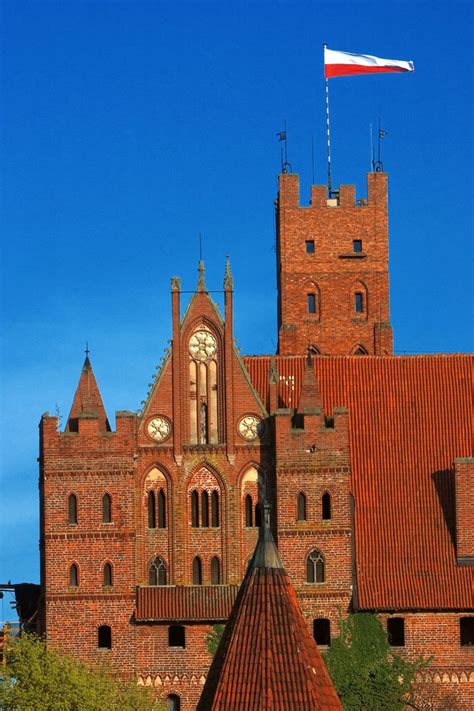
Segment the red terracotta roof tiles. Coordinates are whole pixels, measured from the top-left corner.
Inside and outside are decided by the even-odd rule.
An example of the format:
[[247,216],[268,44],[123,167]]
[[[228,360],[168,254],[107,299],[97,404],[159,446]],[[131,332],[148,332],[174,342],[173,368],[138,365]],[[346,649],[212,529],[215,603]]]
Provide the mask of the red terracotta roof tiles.
[[[454,458],[472,456],[473,415],[472,404],[473,357],[466,355],[385,357],[318,357],[314,359],[314,369],[326,414],[330,415],[335,407],[344,406],[349,408],[352,490],[355,500],[355,529],[358,599],[360,609],[468,609],[474,606],[474,571],[472,567],[458,567],[456,563],[454,505]],[[299,401],[304,365],[304,357],[277,357],[280,406],[294,408]],[[269,403],[268,373],[271,357],[248,357],[244,359],[253,383],[264,403]]]
[[221,586],[145,586],[137,588],[136,607],[136,622],[155,621],[225,621],[228,617],[240,586],[234,585],[223,585]]
[[110,427],[97,383],[88,356],[86,356],[83,367],[66,426],[66,431],[77,431],[77,419],[82,416],[86,415],[99,417],[99,429],[103,431],[110,431]]

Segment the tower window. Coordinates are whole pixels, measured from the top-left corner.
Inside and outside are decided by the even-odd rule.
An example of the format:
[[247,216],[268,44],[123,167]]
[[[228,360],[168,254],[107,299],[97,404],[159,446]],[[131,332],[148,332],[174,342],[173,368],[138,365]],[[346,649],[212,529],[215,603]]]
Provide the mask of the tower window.
[[245,498],[245,527],[253,527],[253,505],[252,498],[249,493]]
[[319,646],[330,646],[331,642],[330,625],[330,620],[325,618],[319,618],[314,620],[313,627],[313,635],[316,642]]
[[68,498],[68,523],[71,525],[76,525],[78,520],[77,515],[77,498],[74,494],[70,494]]
[[317,303],[316,298],[316,294],[314,293],[310,293],[308,294],[307,295],[307,312],[310,314],[316,314]]
[[314,549],[307,558],[307,583],[323,583],[325,580],[325,564],[323,555],[318,549]]
[[330,520],[332,515],[331,508],[331,497],[329,493],[325,492],[322,497],[322,520]]
[[152,561],[150,566],[149,573],[149,586],[163,586],[167,585],[167,570],[166,565],[163,559],[159,556]]
[[364,309],[363,299],[363,295],[362,292],[356,292],[354,296],[354,304],[355,312],[358,313],[363,313]]
[[185,648],[185,627],[181,625],[170,625],[168,629],[168,646],[178,648]]
[[200,558],[197,555],[193,560],[192,573],[193,585],[202,585],[202,566]]
[[306,240],[305,245],[307,254],[313,254],[315,251],[315,244],[314,240]]
[[353,240],[353,251],[357,253],[361,253],[362,251],[362,240],[358,239],[354,239],[356,240]]
[[211,583],[214,585],[218,585],[221,583],[220,568],[220,563],[219,558],[213,557],[211,561]]
[[297,498],[297,521],[307,521],[307,506],[306,497],[304,493],[300,492]]
[[149,491],[147,496],[148,500],[148,528],[152,528],[152,529],[156,528],[156,515],[155,494],[153,491]]
[[112,501],[110,495],[107,493],[105,493],[102,498],[102,523],[112,523]]
[[106,563],[104,566],[103,573],[103,585],[106,586],[112,586],[113,582],[112,573],[112,567],[110,563]]
[[193,489],[191,496],[191,523],[192,527],[199,527],[199,495],[197,491]]
[[201,494],[201,526],[206,528],[209,527],[209,500],[208,493],[204,490]]
[[158,528],[166,528],[166,496],[163,490],[164,489],[160,489],[158,496]]
[[217,490],[213,490],[211,496],[211,523],[212,527],[216,528],[220,525],[219,502],[219,494]]
[[112,642],[111,627],[107,625],[103,625],[98,628],[98,647],[102,649],[112,649]]
[[461,646],[470,646],[474,645],[474,615],[469,617],[464,617],[460,618],[460,642]]
[[72,587],[78,587],[78,568],[76,564],[72,564],[69,571],[69,586]]
[[399,647],[405,645],[405,629],[404,618],[396,617],[387,619],[387,631],[388,641],[390,646]]
[[180,697],[174,694],[167,696],[167,711],[180,711],[181,707],[180,701]]

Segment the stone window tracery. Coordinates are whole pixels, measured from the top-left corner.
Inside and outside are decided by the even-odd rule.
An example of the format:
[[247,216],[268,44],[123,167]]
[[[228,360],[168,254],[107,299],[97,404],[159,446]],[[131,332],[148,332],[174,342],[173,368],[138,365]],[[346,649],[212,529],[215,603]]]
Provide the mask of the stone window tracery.
[[164,560],[161,556],[157,556],[152,562],[149,569],[149,586],[167,586],[167,569],[166,564]]
[[307,570],[306,578],[308,583],[323,583],[325,580],[325,562],[322,553],[317,549],[313,549],[308,556],[306,564]]

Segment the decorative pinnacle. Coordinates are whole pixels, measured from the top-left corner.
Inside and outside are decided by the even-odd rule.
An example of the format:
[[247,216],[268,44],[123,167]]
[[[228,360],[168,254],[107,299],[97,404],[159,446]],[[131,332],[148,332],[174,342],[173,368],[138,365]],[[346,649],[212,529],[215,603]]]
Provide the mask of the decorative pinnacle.
[[269,369],[269,383],[274,385],[278,383],[278,373],[276,365],[276,361],[272,357]]
[[205,269],[203,260],[201,260],[200,259],[198,268],[199,276],[199,277],[197,285],[197,291],[198,291],[202,292],[208,290],[206,289],[205,278]]
[[226,261],[224,281],[224,290],[233,290],[233,278],[230,265],[230,260],[229,256],[226,256]]
[[173,276],[171,279],[171,290],[174,291],[180,291],[181,284],[180,279],[178,276]]

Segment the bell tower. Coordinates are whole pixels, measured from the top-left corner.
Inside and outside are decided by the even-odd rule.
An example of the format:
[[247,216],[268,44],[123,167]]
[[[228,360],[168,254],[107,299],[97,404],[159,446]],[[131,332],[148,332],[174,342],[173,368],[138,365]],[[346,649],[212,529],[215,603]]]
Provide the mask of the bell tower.
[[282,173],[279,177],[279,191],[276,204],[279,355],[301,355],[309,351],[314,354],[335,355],[392,355],[392,331],[389,319],[388,240],[387,175],[382,172],[372,172],[367,175],[367,199],[356,200],[354,185],[343,185],[327,199],[326,186],[312,186],[310,207],[300,207],[299,190],[299,178],[297,174]]

